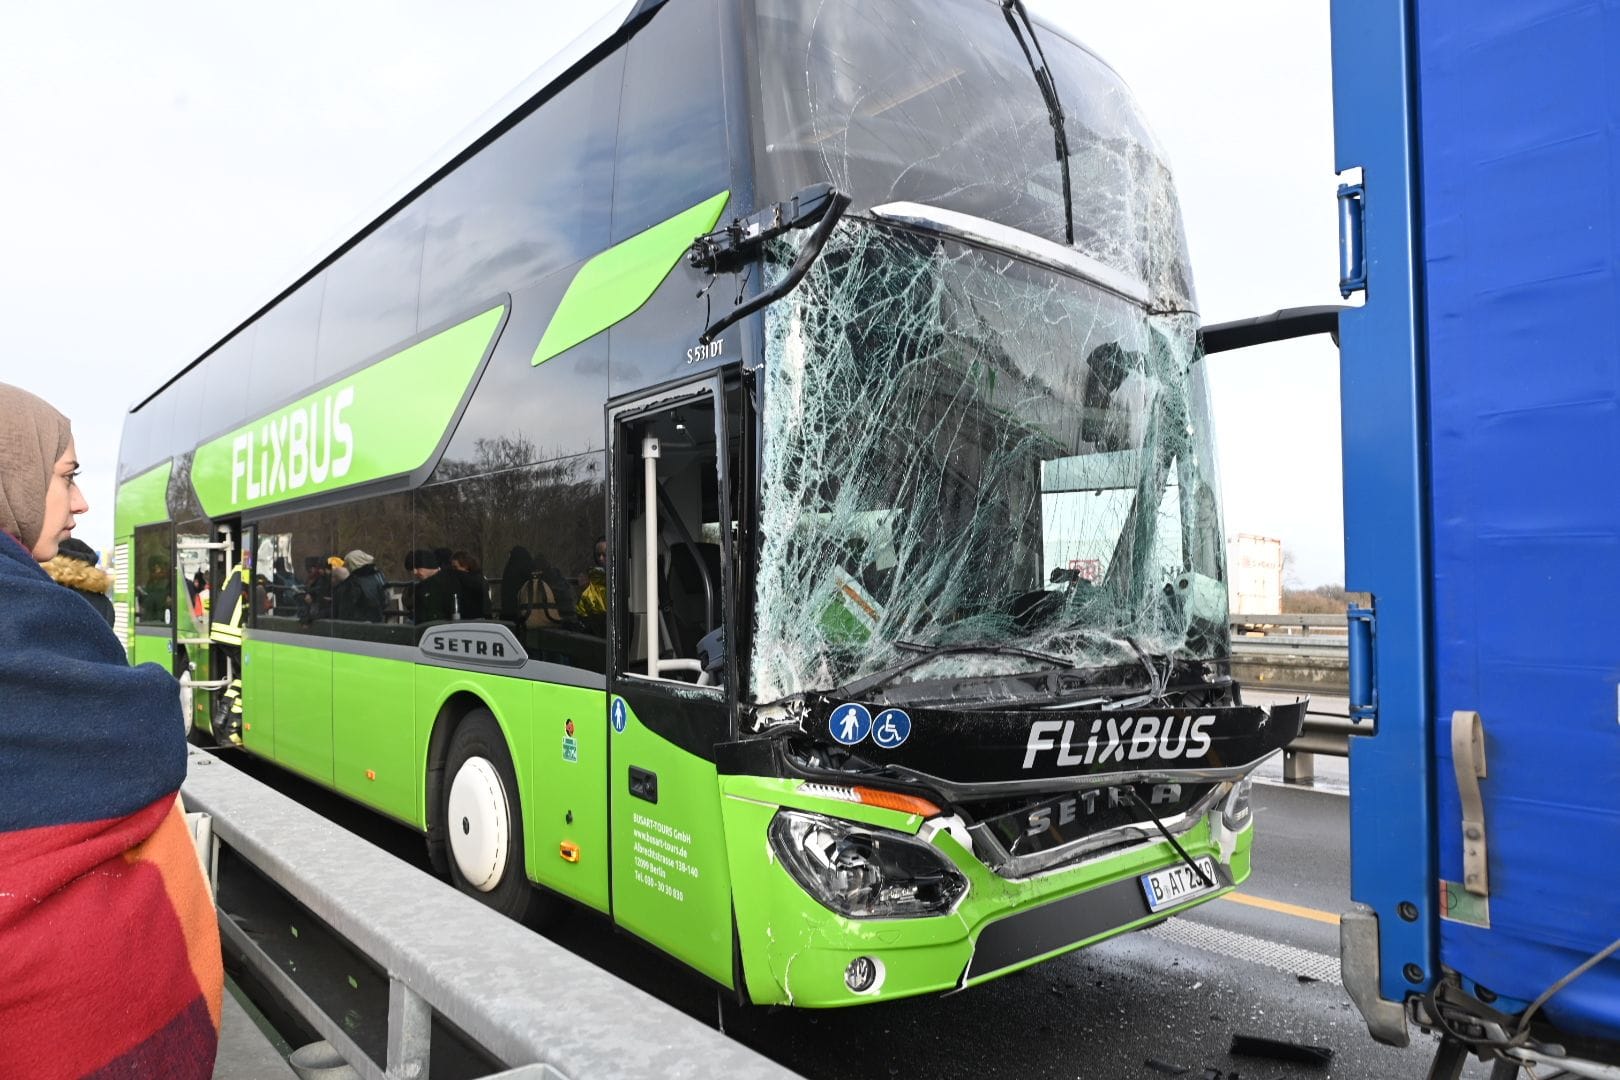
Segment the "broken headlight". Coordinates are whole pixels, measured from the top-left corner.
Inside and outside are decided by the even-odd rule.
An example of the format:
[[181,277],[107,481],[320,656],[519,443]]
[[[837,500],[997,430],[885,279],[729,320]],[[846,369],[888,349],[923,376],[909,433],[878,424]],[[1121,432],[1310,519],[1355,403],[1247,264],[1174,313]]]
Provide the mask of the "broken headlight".
[[1252,780],[1247,777],[1234,784],[1224,804],[1222,811],[1223,822],[1228,829],[1239,831],[1249,824],[1252,814],[1251,802]]
[[943,914],[951,910],[968,888],[966,879],[943,854],[930,845],[901,833],[867,827],[817,814],[782,809],[772,821],[768,834],[773,851],[796,881],[821,904],[846,917],[864,919],[916,917]]

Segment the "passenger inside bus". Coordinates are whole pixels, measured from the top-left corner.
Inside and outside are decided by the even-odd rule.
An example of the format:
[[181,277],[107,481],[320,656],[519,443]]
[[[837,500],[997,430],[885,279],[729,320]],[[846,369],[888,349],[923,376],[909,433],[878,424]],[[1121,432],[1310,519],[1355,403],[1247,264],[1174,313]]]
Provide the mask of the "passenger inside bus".
[[138,591],[139,617],[142,622],[167,624],[171,622],[170,613],[172,606],[170,566],[167,559],[155,557],[149,561],[147,581]]
[[405,567],[415,580],[410,596],[413,621],[418,625],[451,620],[457,617],[459,604],[458,591],[451,574],[444,571],[433,551],[419,547],[406,556]]
[[333,615],[334,619],[378,623],[382,622],[386,603],[385,582],[375,564],[373,556],[359,548],[349,551],[343,561],[349,575],[333,589]]

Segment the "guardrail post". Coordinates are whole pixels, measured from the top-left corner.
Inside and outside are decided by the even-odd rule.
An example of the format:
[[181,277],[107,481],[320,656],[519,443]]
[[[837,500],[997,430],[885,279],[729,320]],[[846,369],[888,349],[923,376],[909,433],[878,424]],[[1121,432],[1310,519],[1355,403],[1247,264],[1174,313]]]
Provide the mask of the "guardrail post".
[[391,976],[389,987],[387,1054],[387,1076],[392,1080],[422,1080],[428,1076],[432,1011],[428,1003],[398,978]]
[[1314,753],[1289,749],[1284,749],[1283,778],[1286,783],[1306,783],[1314,780]]

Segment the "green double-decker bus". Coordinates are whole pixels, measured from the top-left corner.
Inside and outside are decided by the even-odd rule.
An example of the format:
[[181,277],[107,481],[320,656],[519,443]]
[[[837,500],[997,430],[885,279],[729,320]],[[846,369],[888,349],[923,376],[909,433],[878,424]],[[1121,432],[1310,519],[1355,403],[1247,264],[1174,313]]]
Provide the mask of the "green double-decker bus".
[[[317,265],[131,410],[122,444],[116,512],[120,620],[135,661],[159,661],[184,679],[196,733],[276,763],[423,832],[434,865],[460,888],[514,917],[539,917],[565,900],[588,906],[749,1001],[828,1007],[955,989],[1157,920],[1226,892],[1250,873],[1252,769],[1297,734],[1304,706],[1246,707],[1228,671],[1227,590],[1215,460],[1193,293],[1172,179],[1125,86],[1099,59],[1010,0],[637,0],[624,4],[539,74],[518,100]],[[231,576],[243,581],[239,637],[217,634]]]

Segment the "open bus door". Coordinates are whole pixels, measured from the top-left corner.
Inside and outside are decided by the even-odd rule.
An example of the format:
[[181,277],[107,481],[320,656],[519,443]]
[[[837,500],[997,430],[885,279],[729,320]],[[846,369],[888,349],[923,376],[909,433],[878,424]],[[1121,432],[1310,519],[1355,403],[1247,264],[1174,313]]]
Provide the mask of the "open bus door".
[[735,689],[726,643],[729,550],[732,544],[724,384],[712,377],[657,394],[609,406],[610,467],[608,720],[612,911],[615,922],[730,987],[733,983],[731,894],[715,757],[715,745],[732,738]]
[[[214,632],[221,599],[227,591],[233,571],[242,566],[252,567],[252,529],[243,529],[238,519],[214,523],[207,538],[177,536],[176,566],[185,566],[200,560],[206,589],[193,598],[194,610],[200,617],[176,620],[175,651],[188,735],[198,720],[218,740],[214,727],[222,698],[240,678],[240,647],[222,643]],[[193,628],[183,635],[179,628],[187,624]]]

